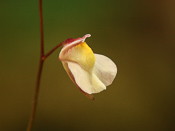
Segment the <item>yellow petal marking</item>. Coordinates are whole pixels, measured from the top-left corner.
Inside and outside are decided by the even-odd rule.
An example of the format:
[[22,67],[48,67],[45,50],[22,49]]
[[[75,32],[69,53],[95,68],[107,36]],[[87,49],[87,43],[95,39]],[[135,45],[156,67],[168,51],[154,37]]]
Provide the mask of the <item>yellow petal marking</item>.
[[94,54],[92,50],[86,43],[87,42],[82,42],[84,43],[81,43],[73,47],[67,51],[68,52],[64,54],[66,55],[64,56],[66,60],[68,60],[78,63],[83,69],[88,70],[92,69],[93,65],[94,67],[95,62],[95,58]]

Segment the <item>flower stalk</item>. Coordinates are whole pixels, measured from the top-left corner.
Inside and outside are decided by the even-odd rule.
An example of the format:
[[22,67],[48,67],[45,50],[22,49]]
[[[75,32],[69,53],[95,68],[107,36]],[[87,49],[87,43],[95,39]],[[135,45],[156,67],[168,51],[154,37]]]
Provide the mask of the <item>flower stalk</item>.
[[38,99],[39,90],[41,77],[43,66],[44,62],[48,56],[50,56],[55,50],[61,46],[63,42],[54,47],[52,50],[45,55],[44,52],[44,37],[43,22],[42,4],[42,0],[39,0],[39,10],[40,26],[40,56],[39,65],[37,77],[36,82],[35,90],[34,94],[34,98],[32,107],[32,111],[30,117],[27,129],[27,131],[31,131],[33,126],[35,116],[36,112],[36,110]]

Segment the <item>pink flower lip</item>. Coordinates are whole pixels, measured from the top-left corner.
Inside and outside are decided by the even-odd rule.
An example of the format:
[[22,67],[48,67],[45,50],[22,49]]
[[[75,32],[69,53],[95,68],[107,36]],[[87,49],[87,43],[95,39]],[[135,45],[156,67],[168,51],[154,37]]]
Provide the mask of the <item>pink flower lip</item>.
[[83,38],[79,38],[73,39],[74,38],[69,38],[65,40],[63,44],[63,47],[67,45],[69,45],[73,43],[77,43],[77,44],[83,41],[81,39]]
[[[76,39],[70,38],[67,39],[63,42],[66,43],[71,43],[76,40]],[[80,38],[76,38],[78,39],[82,39]]]
[[89,34],[84,35],[81,39],[80,37],[75,39],[71,38],[66,39],[63,44],[63,48],[70,47],[72,47],[74,44],[74,46],[81,43],[85,41],[86,38],[92,36]]

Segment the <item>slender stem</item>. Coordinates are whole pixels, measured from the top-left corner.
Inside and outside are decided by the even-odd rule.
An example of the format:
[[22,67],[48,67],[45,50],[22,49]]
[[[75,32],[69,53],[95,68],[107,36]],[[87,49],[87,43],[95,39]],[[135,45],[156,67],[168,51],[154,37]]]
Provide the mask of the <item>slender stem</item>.
[[35,90],[34,99],[33,104],[32,111],[29,122],[28,126],[27,131],[31,131],[35,116],[36,109],[37,105],[38,95],[39,91],[39,87],[40,83],[41,75],[43,67],[44,60],[40,60],[39,65],[38,73],[37,78]]
[[33,104],[32,111],[29,121],[27,131],[31,131],[32,129],[33,124],[35,116],[37,104],[39,89],[40,82],[42,70],[44,61],[42,58],[44,55],[44,43],[43,28],[43,22],[42,7],[42,0],[39,0],[39,7],[40,23],[40,35],[41,39],[40,40],[41,43],[40,44],[41,49],[40,52],[41,50],[40,59],[38,73],[36,83],[34,98]]
[[59,47],[63,44],[63,42],[59,44],[55,47],[49,52],[45,55],[44,54],[44,38],[43,23],[42,5],[42,0],[39,0],[39,8],[40,24],[40,49],[41,47],[40,52],[40,58],[38,71],[36,83],[35,89],[34,98],[32,109],[32,110],[29,121],[27,129],[27,131],[31,131],[32,129],[32,127],[33,125],[36,112],[37,103],[38,99],[39,90],[41,77],[43,66],[45,59],[49,56]]
[[41,57],[45,56],[44,55],[44,37],[43,24],[43,20],[42,7],[42,0],[39,0],[39,9],[40,23],[40,40],[41,44],[40,42],[41,46]]

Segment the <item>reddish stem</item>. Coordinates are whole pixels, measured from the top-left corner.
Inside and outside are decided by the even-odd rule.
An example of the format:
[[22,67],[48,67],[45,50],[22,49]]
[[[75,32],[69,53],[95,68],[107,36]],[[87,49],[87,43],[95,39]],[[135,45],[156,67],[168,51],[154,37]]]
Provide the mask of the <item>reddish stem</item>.
[[32,110],[29,121],[27,129],[27,131],[31,131],[32,130],[33,122],[34,124],[34,119],[35,117],[37,104],[39,91],[41,76],[42,71],[44,62],[44,60],[54,52],[57,48],[61,46],[63,42],[58,45],[55,47],[49,52],[45,55],[44,54],[44,38],[43,23],[42,5],[42,0],[39,0],[39,8],[40,24],[40,49],[41,47],[40,52],[40,58],[38,71],[36,83],[35,90],[34,99],[33,103]]
[[28,125],[27,131],[31,131],[32,129],[33,124],[35,116],[37,104],[39,89],[40,82],[42,70],[44,61],[40,59],[38,72],[36,84],[34,98],[32,109],[31,115],[30,118]]
[[44,37],[43,24],[43,20],[42,7],[42,0],[39,0],[39,9],[40,23],[40,40],[41,44],[40,42],[41,50],[41,57],[45,56],[44,55]]
[[42,57],[43,61],[44,60],[49,56],[58,48],[63,44],[63,42],[59,44],[52,49],[52,50]]
[[43,28],[43,22],[42,7],[42,0],[39,0],[39,8],[40,24],[40,48],[41,46],[40,53],[40,59],[38,73],[36,83],[34,98],[32,109],[31,115],[29,121],[27,131],[31,131],[32,129],[33,124],[35,116],[37,104],[39,89],[40,82],[42,70],[43,66],[44,60],[42,59],[44,55],[44,43]]

